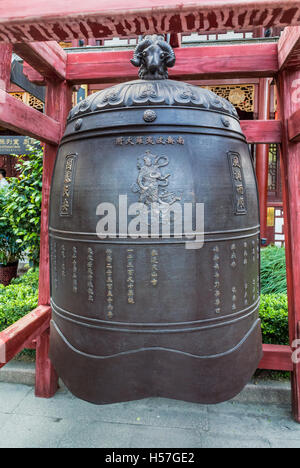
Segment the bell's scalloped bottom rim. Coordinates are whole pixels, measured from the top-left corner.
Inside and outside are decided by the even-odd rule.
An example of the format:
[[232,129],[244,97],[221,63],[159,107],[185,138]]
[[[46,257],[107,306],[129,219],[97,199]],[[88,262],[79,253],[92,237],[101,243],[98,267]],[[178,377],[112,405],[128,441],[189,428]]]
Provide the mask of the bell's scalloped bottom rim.
[[84,358],[96,360],[104,360],[133,355],[135,354],[149,352],[157,352],[157,351],[169,353],[173,353],[186,356],[195,359],[204,360],[221,358],[237,351],[248,339],[253,332],[261,322],[259,318],[257,318],[246,334],[243,337],[236,345],[229,349],[223,352],[217,354],[207,355],[198,355],[194,354],[184,351],[175,349],[156,346],[154,347],[145,347],[136,349],[132,349],[109,355],[102,356],[98,355],[92,354],[87,353],[76,348],[69,342],[62,332],[58,326],[53,320],[51,321],[52,329],[52,334],[54,329],[66,346],[73,352],[80,355]]
[[[215,404],[230,400],[240,393],[253,375],[263,355],[261,341],[259,343],[255,337],[256,342],[255,351],[252,350],[251,357],[251,365],[246,375],[238,376],[232,376],[236,385],[234,389],[229,385],[224,387],[219,392],[219,387],[211,386],[211,392],[201,395],[201,391],[194,388],[196,382],[201,383],[201,371],[203,376],[203,370],[200,365],[198,366],[199,372],[199,377],[193,373],[194,380],[187,384],[188,391],[168,385],[163,388],[154,388],[150,386],[143,390],[133,387],[133,389],[128,388],[127,380],[124,381],[125,389],[125,393],[120,389],[119,396],[114,396],[107,390],[109,382],[103,377],[102,389],[94,390],[81,390],[79,385],[78,376],[72,375],[70,379],[64,370],[60,375],[60,369],[56,369],[60,377],[69,391],[76,397],[93,404],[100,405],[118,403],[143,399],[148,398],[167,398],[200,404]],[[74,359],[73,360],[72,369],[80,368],[82,372],[85,368],[85,364]],[[55,355],[50,345],[50,356],[55,368],[56,362]],[[211,376],[214,364],[220,359],[224,359],[224,355],[219,358],[212,361],[209,374]],[[191,359],[191,356],[181,355],[177,355],[179,359]],[[241,353],[236,350],[236,363],[238,363]],[[101,369],[99,375],[95,375],[94,386],[96,386],[96,379],[101,378]],[[122,359],[130,360],[130,356],[118,356]],[[257,322],[255,327],[252,331],[257,331]],[[72,349],[68,348],[69,352],[73,353]],[[153,351],[144,351],[146,352],[153,354]],[[176,354],[172,353],[168,353],[174,357]],[[199,362],[205,363],[205,360],[200,360]],[[242,352],[247,354],[247,349]],[[101,393],[107,396],[101,397]],[[65,347],[65,342],[61,342]],[[110,367],[106,365],[107,370]]]

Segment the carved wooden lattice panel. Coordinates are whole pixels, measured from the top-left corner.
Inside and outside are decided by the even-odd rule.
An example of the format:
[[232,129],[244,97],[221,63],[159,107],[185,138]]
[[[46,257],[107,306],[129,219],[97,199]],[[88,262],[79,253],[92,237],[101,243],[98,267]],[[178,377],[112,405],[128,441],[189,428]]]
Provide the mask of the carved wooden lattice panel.
[[254,108],[255,84],[244,84],[242,85],[225,85],[203,86],[200,87],[204,88],[209,89],[218,95],[228,100],[236,107],[243,111],[250,112],[254,112]]
[[43,110],[44,105],[42,101],[41,101],[37,98],[30,94],[28,96],[28,102],[29,106],[30,106],[38,110]]
[[14,92],[9,94],[11,95],[17,99],[24,102],[24,94],[26,93],[20,92],[18,93]]
[[67,48],[72,47],[72,43],[71,41],[67,42],[61,41],[63,42],[59,42],[59,45],[63,48]]
[[43,102],[41,101],[37,98],[30,94],[26,92],[13,92],[9,94],[11,95],[17,99],[22,101],[26,104],[38,110],[43,110],[43,106],[44,106]]

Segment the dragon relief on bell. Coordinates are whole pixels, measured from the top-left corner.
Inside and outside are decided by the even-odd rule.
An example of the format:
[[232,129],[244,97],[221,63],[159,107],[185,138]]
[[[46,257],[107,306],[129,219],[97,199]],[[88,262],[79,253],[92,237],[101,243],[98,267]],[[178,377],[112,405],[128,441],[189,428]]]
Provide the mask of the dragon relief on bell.
[[165,216],[167,216],[170,210],[171,206],[182,198],[182,195],[168,190],[170,173],[163,174],[161,169],[169,164],[169,159],[166,155],[159,156],[151,153],[148,149],[144,154],[138,158],[137,166],[138,172],[136,183],[132,184],[131,188],[134,193],[139,193],[139,202],[144,204],[146,211],[150,208],[158,214],[160,213],[163,221]]

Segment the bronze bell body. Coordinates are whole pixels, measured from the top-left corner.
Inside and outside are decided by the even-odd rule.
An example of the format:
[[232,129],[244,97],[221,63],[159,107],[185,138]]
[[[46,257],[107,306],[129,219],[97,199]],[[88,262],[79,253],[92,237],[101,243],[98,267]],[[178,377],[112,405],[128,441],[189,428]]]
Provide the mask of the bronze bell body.
[[158,396],[203,403],[217,403],[231,398],[241,391],[254,372],[262,356],[260,321],[258,317],[259,293],[259,225],[257,187],[251,158],[234,106],[208,90],[166,79],[166,67],[174,64],[171,47],[158,37],[146,39],[138,45],[133,60],[134,65],[141,66],[140,80],[120,84],[92,95],[72,109],[59,150],[52,183],[50,215],[51,302],[52,310],[50,357],[58,373],[73,394],[90,402],[101,404]]

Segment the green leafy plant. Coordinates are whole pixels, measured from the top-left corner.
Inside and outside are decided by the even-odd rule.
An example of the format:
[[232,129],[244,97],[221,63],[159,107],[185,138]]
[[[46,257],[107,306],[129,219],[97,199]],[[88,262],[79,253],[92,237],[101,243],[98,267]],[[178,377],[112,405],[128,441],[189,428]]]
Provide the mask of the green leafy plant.
[[36,307],[38,303],[38,281],[39,273],[38,269],[31,269],[25,274],[19,278],[14,279],[10,285],[5,287],[0,284],[0,331],[1,331],[13,324]]
[[261,294],[283,293],[287,293],[286,275],[285,252],[284,247],[278,247],[271,245],[261,250]]
[[286,278],[285,248],[271,245],[261,250],[261,292],[260,307],[259,311],[261,320],[262,333],[263,337],[263,342],[267,344],[280,344],[285,345],[289,344],[288,315],[287,287]]
[[42,188],[43,158],[43,151],[38,142],[35,146],[28,146],[29,152],[26,157],[18,156],[18,163],[15,165],[19,173],[19,178],[11,178],[9,187],[10,197],[5,211],[8,216],[14,232],[17,238],[17,241],[22,247],[31,262],[35,267],[39,262],[40,238],[40,226],[41,210]]
[[22,246],[18,242],[18,238],[15,233],[9,216],[6,212],[6,208],[10,201],[10,192],[9,188],[5,189],[1,189],[0,192],[0,263],[4,266],[15,262],[22,257],[23,252]]
[[288,305],[287,296],[285,293],[273,294],[261,294],[259,313],[261,320],[261,325],[263,340],[264,343],[269,344],[276,344],[289,345],[288,318]]

